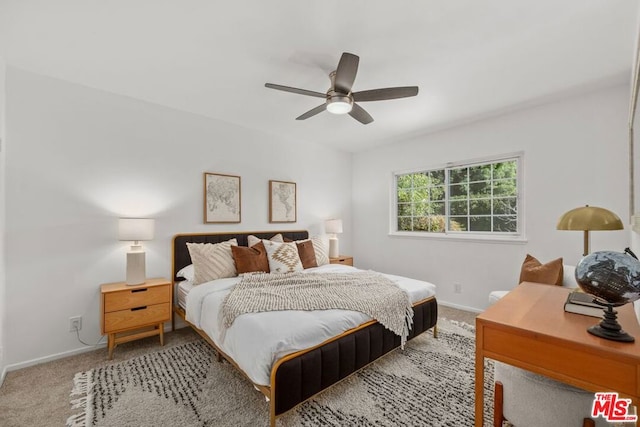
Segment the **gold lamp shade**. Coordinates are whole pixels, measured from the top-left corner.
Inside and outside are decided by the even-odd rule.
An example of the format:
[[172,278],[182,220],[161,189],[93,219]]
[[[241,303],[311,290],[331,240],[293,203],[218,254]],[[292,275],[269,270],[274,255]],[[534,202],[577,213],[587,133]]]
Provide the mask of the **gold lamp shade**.
[[573,209],[563,214],[559,220],[556,228],[559,230],[575,230],[584,232],[584,250],[583,257],[589,254],[589,231],[594,230],[619,230],[623,229],[623,225],[621,219],[614,213],[606,209],[598,207],[594,207],[586,205],[586,206]]

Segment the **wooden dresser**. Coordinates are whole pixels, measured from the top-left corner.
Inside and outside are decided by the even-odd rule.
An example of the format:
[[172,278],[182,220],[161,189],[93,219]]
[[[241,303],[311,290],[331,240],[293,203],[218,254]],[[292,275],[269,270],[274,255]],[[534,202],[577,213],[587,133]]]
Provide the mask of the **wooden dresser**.
[[160,343],[164,346],[164,322],[171,320],[171,282],[165,278],[148,279],[144,284],[132,286],[127,285],[123,282],[101,284],[101,332],[108,335],[108,347],[109,359],[113,358],[113,350],[118,344],[156,335],[160,335]]

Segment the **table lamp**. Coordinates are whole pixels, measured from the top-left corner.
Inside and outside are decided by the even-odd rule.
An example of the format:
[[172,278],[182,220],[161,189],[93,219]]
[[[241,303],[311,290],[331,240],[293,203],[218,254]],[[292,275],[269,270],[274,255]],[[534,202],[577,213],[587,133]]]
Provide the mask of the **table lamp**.
[[131,246],[131,250],[127,252],[126,281],[126,285],[137,285],[145,283],[146,279],[145,254],[139,242],[145,240],[152,240],[154,236],[154,220],[143,218],[119,218],[119,240],[124,241],[132,241],[135,243]]
[[329,258],[335,258],[339,257],[339,243],[336,234],[343,232],[342,221],[341,219],[330,219],[325,222],[325,232],[330,234],[329,241]]
[[586,206],[573,209],[563,214],[559,220],[556,228],[559,230],[575,230],[584,232],[584,251],[583,256],[589,255],[589,231],[598,230],[620,230],[624,228],[621,220],[615,213],[603,208],[586,205]]

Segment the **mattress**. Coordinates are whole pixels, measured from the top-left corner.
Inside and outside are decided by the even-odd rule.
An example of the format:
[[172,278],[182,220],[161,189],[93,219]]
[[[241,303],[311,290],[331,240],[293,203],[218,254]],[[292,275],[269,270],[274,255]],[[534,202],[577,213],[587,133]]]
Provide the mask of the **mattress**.
[[187,294],[194,288],[193,282],[186,280],[177,283],[176,287],[177,303],[179,307],[186,311],[186,302]]
[[[279,311],[244,314],[236,318],[233,324],[224,332],[220,326],[219,318],[222,302],[233,286],[242,279],[235,277],[207,282],[191,288],[186,298],[186,319],[196,327],[203,330],[223,352],[230,356],[253,382],[260,385],[270,385],[271,368],[274,362],[288,354],[315,346],[331,338],[371,320],[366,314],[349,310]],[[436,286],[430,283],[399,276],[384,274],[406,292],[413,303],[435,296]],[[306,269],[306,273],[322,271],[327,272],[340,272],[359,271],[355,267],[336,264],[330,264],[321,267]]]

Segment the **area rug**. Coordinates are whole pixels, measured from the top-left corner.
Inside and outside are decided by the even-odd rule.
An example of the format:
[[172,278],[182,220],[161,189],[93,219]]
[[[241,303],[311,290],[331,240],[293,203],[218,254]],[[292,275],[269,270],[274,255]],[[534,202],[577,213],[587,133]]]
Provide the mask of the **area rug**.
[[[77,413],[69,418],[67,426],[269,426],[268,404],[262,394],[230,364],[215,362],[215,352],[203,339],[103,367],[76,374],[70,401]],[[431,330],[409,342],[403,351],[398,349],[278,419],[277,426],[444,426],[457,427],[472,426],[474,422],[474,370],[475,334],[472,326],[442,319],[438,323],[438,338],[433,338]],[[493,372],[493,365],[487,361],[485,368],[485,420],[491,420]]]

